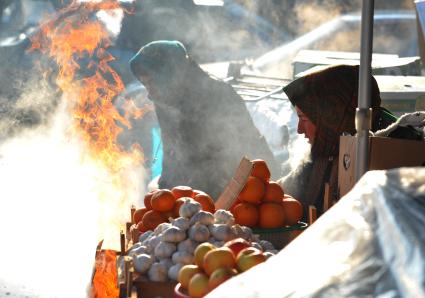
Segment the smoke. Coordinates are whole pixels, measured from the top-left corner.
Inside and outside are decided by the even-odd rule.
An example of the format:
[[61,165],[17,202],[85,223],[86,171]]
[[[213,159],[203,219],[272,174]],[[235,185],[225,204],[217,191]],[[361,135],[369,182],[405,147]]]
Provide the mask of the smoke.
[[311,146],[308,142],[308,140],[303,136],[305,135],[297,135],[290,143],[288,147],[288,150],[290,153],[289,163],[291,170],[296,170],[300,164],[301,164],[309,160],[311,156],[310,157]]
[[[143,190],[137,181],[143,181],[143,170],[139,168],[129,170],[126,174],[134,188],[122,190],[113,183],[109,170],[87,155],[87,151],[77,137],[69,134],[70,117],[65,105],[61,104],[50,125],[23,132],[19,136],[7,140],[0,146],[0,179],[2,186],[0,190],[1,205],[0,212],[0,232],[3,237],[0,256],[0,279],[3,285],[17,285],[0,290],[9,291],[13,295],[21,293],[25,289],[34,296],[49,297],[53,296],[70,297],[84,297],[90,282],[94,260],[95,249],[99,240],[105,239],[104,245],[118,250],[119,230],[124,228],[124,223],[129,220],[130,205],[137,202]],[[124,193],[127,195],[125,202],[120,200]]]
[[[140,195],[144,193],[145,171],[141,165],[130,165],[113,172],[91,154],[87,144],[76,131],[71,129],[75,124],[70,106],[65,103],[75,102],[64,97],[62,93],[55,90],[51,81],[55,80],[57,67],[37,53],[26,53],[27,44],[21,44],[14,47],[1,47],[0,60],[2,66],[0,71],[0,232],[2,239],[0,246],[0,297],[87,297],[91,281],[96,245],[104,238],[103,247],[119,250],[119,232],[130,218],[130,208],[132,204],[141,205]],[[39,61],[42,68],[34,67],[34,61]],[[126,183],[117,184],[118,180]]]

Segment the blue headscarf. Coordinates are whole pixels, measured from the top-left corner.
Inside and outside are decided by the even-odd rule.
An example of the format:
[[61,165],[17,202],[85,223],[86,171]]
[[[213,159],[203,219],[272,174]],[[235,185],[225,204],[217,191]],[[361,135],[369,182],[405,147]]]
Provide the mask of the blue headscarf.
[[130,61],[130,67],[133,73],[139,78],[139,76],[146,76],[152,79],[155,84],[160,88],[165,87],[161,85],[164,84],[169,83],[172,76],[178,74],[179,70],[183,70],[188,61],[188,57],[187,52],[183,44],[178,41],[160,40],[151,42],[141,48],[135,56]]

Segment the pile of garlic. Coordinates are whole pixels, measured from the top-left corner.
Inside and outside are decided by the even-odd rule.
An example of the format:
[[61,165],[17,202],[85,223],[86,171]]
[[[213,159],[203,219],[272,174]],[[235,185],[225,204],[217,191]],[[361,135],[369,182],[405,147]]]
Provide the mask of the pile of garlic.
[[218,209],[214,214],[201,210],[201,204],[190,198],[186,198],[179,210],[180,217],[174,219],[170,218],[170,223],[163,223],[157,226],[154,231],[148,231],[144,233],[139,237],[139,241],[132,246],[127,254],[132,257],[135,271],[146,275],[150,281],[158,281],[177,280],[179,269],[185,265],[194,263],[194,251],[199,244],[205,242],[209,242],[213,244],[217,247],[221,247],[225,242],[239,237],[251,242],[251,245],[264,251],[266,255],[270,256],[276,254],[277,252],[271,243],[263,240],[259,240],[258,236],[253,234],[252,230],[248,227],[242,226],[235,224],[233,215],[229,211]]

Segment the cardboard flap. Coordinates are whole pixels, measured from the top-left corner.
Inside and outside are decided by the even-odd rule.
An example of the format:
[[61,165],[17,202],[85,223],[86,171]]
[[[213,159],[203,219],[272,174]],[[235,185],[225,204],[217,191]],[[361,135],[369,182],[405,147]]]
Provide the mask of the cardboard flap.
[[243,157],[234,175],[229,182],[215,203],[215,209],[222,209],[229,210],[230,208],[236,200],[239,194],[246,182],[252,170],[253,165],[251,161],[247,158]]

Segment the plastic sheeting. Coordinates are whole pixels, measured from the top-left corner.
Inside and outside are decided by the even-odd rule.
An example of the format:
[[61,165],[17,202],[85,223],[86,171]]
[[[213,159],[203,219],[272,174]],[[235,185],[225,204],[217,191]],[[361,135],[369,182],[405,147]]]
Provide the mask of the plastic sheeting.
[[223,284],[206,297],[386,297],[425,297],[425,168],[402,168],[388,171],[373,171],[366,173],[351,191],[296,239],[278,254],[267,261],[236,277]]

